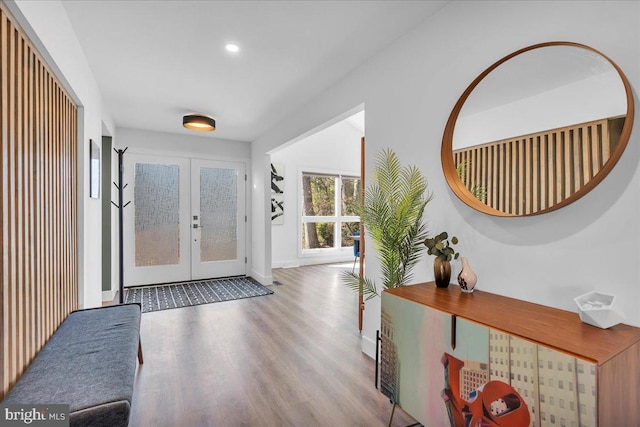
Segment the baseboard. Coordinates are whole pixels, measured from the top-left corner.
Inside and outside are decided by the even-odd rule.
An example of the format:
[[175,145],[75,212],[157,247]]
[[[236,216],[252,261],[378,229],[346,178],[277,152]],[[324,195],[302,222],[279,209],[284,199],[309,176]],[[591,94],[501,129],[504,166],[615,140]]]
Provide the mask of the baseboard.
[[254,270],[252,270],[251,275],[252,278],[256,280],[260,283],[265,286],[269,286],[272,285],[273,279],[272,275],[266,276],[261,274]]
[[352,256],[344,257],[346,256],[306,256],[300,258],[300,266],[305,266],[322,264],[339,263],[354,263],[354,257]]
[[105,302],[110,302],[114,300],[116,295],[117,295],[117,290],[110,290],[108,291],[102,291],[102,301]]
[[375,337],[373,340],[363,335],[362,337],[361,344],[362,352],[373,359],[375,359],[376,350],[376,346]]
[[272,268],[294,268],[302,266],[298,260],[289,260],[287,261],[278,261],[272,262]]

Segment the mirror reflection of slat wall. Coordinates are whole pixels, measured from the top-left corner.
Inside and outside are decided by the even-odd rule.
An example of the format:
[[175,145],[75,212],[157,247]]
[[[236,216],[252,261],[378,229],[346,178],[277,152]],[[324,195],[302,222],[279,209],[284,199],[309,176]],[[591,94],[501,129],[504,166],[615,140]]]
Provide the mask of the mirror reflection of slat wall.
[[572,195],[593,178],[607,161],[617,142],[624,122],[624,116],[599,120],[512,138],[462,149],[454,150],[454,163],[465,186],[484,203],[500,211],[516,215],[531,214],[548,208]]
[[78,307],[77,236],[76,227],[77,109],[23,32],[8,14],[4,4],[0,1],[0,62],[1,84],[0,122],[2,173],[0,180],[2,223],[0,234],[2,261],[0,288],[0,401],[15,383],[31,361],[70,311]]

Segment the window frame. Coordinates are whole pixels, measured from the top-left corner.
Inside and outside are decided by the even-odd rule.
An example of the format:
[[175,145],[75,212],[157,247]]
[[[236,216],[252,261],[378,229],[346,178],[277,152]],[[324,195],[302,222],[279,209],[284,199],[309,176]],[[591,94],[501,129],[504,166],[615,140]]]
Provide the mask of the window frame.
[[[338,254],[343,255],[352,254],[352,246],[343,247],[341,240],[341,227],[343,223],[352,222],[360,222],[360,217],[356,215],[342,215],[342,193],[341,191],[343,178],[361,180],[360,172],[351,170],[336,170],[312,168],[300,168],[298,172],[297,184],[299,188],[298,195],[298,223],[297,227],[298,231],[297,247],[299,256],[306,257],[321,255]],[[303,202],[304,198],[303,179],[307,175],[326,177],[334,178],[334,215],[319,215],[313,216],[303,215]],[[303,249],[303,238],[302,225],[309,222],[314,223],[333,223],[334,231],[334,245],[330,248],[319,248]]]

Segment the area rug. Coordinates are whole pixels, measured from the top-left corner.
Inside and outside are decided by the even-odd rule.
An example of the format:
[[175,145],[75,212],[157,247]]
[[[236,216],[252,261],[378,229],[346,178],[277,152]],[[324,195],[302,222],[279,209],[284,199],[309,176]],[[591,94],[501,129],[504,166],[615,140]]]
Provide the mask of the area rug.
[[273,292],[250,277],[231,277],[233,278],[203,280],[155,286],[148,286],[129,288],[126,294],[125,303],[142,303],[142,313],[177,308],[233,300],[273,294]]

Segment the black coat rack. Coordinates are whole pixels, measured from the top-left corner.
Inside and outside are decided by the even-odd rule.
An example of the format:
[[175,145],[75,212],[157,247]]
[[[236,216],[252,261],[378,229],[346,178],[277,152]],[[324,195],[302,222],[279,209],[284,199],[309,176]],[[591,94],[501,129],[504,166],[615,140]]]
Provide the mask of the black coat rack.
[[124,299],[124,276],[123,253],[123,209],[130,204],[130,200],[123,205],[123,191],[127,186],[129,184],[122,184],[123,176],[123,154],[127,151],[128,147],[124,149],[114,149],[118,156],[118,183],[113,182],[114,186],[118,189],[118,204],[112,201],[111,203],[118,208],[119,214],[119,303],[123,305]]

